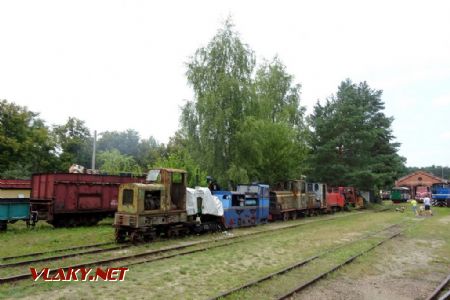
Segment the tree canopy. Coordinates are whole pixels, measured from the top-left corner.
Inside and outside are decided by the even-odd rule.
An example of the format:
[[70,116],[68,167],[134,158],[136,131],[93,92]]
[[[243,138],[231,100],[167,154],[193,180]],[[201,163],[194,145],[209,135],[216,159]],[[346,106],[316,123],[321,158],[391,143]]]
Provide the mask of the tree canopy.
[[[264,62],[255,72],[256,62],[253,50],[240,40],[239,34],[233,30],[233,24],[228,19],[208,45],[197,50],[187,65],[187,78],[194,91],[195,99],[184,106],[181,120],[182,126],[182,133],[193,159],[201,168],[214,177],[224,186],[230,182],[236,183],[249,180],[271,182],[281,179],[280,174],[296,176],[305,151],[304,141],[300,138],[304,132],[303,118],[304,108],[300,106],[300,85],[293,82],[293,76],[286,72],[286,68],[277,57],[271,62]],[[277,169],[275,177],[269,176],[274,173],[268,170],[273,167]],[[280,169],[280,163],[287,163]],[[290,166],[290,172],[284,173]]]
[[29,178],[32,172],[42,172],[54,169],[56,161],[54,151],[54,142],[50,135],[49,130],[45,125],[42,119],[39,118],[39,114],[30,111],[26,108],[4,100],[0,101],[0,175],[5,178]]
[[400,144],[393,141],[391,125],[393,119],[385,116],[383,112],[384,104],[381,99],[382,91],[371,89],[365,81],[355,85],[351,80],[347,79],[341,83],[336,94],[326,101],[325,106],[319,103],[315,105],[313,114],[309,117],[309,123],[312,129],[310,140],[311,153],[310,158],[310,175],[316,180],[322,181],[332,185],[351,185],[362,189],[371,190],[375,187],[381,188],[390,185],[399,175],[403,170],[404,159],[397,154]]

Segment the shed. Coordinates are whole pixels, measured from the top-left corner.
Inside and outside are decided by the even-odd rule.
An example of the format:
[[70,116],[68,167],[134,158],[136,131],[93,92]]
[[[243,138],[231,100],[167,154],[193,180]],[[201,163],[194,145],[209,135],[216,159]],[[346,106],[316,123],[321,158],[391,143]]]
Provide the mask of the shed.
[[423,171],[416,171],[398,179],[395,183],[395,187],[408,187],[411,192],[411,197],[416,197],[416,191],[418,187],[426,187],[429,192],[431,192],[431,186],[435,183],[445,183],[445,180],[439,177],[427,172]]
[[0,179],[0,198],[28,198],[30,197],[31,185],[31,180],[10,180]]

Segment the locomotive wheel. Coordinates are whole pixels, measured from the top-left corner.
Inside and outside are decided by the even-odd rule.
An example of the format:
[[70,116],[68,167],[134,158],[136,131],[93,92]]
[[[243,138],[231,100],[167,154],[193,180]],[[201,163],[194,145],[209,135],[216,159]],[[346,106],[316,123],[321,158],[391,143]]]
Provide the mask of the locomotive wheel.
[[123,230],[116,228],[115,233],[115,239],[116,243],[121,243],[125,242],[126,236],[126,232]]
[[132,243],[138,243],[142,241],[143,241],[143,235],[141,233],[134,231],[130,234],[130,239]]

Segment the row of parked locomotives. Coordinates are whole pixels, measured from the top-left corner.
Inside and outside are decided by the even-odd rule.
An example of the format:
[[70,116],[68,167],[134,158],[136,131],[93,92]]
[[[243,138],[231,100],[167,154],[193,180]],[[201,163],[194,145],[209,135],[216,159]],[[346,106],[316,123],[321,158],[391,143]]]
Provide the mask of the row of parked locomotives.
[[148,241],[160,236],[169,237],[191,232],[215,231],[234,228],[264,224],[271,220],[283,220],[294,219],[302,215],[312,215],[344,209],[351,204],[351,198],[345,196],[355,192],[353,188],[340,188],[333,194],[333,190],[328,190],[326,185],[321,183],[308,183],[304,180],[293,180],[281,183],[270,189],[269,185],[263,184],[242,184],[237,186],[236,191],[225,191],[198,187],[194,189],[186,188],[186,174],[185,170],[169,169],[156,169],[150,171],[147,178],[147,183],[130,183],[121,185],[119,189],[118,202],[118,209],[114,219],[114,225],[116,229],[116,241],[121,242],[127,240],[136,241]]

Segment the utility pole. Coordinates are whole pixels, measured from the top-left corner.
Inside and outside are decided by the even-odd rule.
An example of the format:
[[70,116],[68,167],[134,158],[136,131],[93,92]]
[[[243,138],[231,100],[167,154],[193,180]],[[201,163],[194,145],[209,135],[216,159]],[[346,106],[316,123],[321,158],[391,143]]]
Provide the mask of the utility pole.
[[97,134],[96,130],[94,130],[94,134],[93,147],[92,162],[91,165],[91,169],[94,170],[95,170],[95,162],[96,156],[95,158],[96,152],[96,144]]

